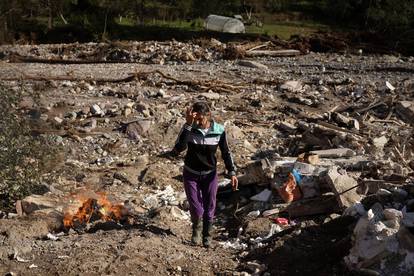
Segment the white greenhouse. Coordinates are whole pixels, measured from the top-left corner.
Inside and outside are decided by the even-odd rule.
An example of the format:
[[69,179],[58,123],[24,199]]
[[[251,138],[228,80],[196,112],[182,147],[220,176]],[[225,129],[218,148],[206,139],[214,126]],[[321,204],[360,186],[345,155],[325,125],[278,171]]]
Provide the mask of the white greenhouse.
[[205,29],[215,31],[231,33],[244,33],[245,31],[245,27],[243,23],[239,20],[235,18],[228,17],[216,15],[209,15],[206,19],[204,23],[204,25]]

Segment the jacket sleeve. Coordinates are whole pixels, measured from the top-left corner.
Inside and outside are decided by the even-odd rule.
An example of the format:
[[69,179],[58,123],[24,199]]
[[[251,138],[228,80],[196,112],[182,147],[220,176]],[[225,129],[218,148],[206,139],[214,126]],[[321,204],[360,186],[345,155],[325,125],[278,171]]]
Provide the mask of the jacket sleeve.
[[192,127],[190,125],[186,124],[185,123],[181,130],[176,141],[175,145],[172,152],[179,153],[187,149],[187,146],[188,138],[191,132]]
[[236,168],[234,164],[232,156],[229,149],[225,132],[223,132],[220,138],[219,142],[219,146],[221,151],[222,157],[224,161],[226,169],[227,170],[229,175],[231,176],[236,175]]

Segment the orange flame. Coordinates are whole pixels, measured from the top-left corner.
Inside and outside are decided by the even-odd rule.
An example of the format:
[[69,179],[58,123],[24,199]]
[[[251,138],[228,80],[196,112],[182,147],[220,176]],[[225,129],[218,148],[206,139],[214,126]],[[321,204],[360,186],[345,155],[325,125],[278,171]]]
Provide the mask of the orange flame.
[[70,207],[64,214],[63,221],[65,228],[70,228],[80,224],[85,224],[89,222],[92,217],[105,221],[115,221],[119,222],[121,219],[125,218],[128,213],[128,209],[124,205],[120,204],[115,204],[110,201],[105,193],[101,192],[96,193],[92,192],[82,193],[74,196],[74,202],[72,205],[80,206],[76,212],[70,211]]

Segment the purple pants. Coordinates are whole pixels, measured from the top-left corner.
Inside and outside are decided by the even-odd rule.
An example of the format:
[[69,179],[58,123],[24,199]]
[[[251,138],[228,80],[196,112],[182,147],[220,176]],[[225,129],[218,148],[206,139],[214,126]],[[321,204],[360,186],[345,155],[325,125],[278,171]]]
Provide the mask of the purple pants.
[[216,206],[216,198],[218,186],[218,179],[216,171],[206,175],[197,175],[190,172],[184,169],[183,175],[184,181],[184,187],[188,202],[189,202],[191,218],[194,221],[202,218],[210,221],[214,219],[215,210]]

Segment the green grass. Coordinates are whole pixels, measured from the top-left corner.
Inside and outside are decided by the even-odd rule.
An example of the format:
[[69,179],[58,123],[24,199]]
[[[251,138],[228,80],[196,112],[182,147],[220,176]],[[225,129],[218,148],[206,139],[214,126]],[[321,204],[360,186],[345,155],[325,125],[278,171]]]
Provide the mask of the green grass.
[[261,27],[253,26],[246,26],[246,32],[251,33],[260,33],[272,36],[276,35],[278,37],[282,39],[287,40],[293,35],[298,35],[307,36],[320,30],[326,30],[330,28],[325,25],[319,24],[312,22],[278,22],[271,24],[265,24]]
[[[287,40],[293,35],[302,35],[306,36],[316,32],[320,30],[327,30],[330,28],[328,26],[320,24],[313,22],[297,22],[291,21],[289,22],[277,22],[269,24],[265,24],[261,27],[253,26],[246,26],[246,33],[252,33],[263,34],[271,36],[277,35],[279,38]],[[172,21],[154,20],[145,21],[145,25],[151,26],[155,26],[172,28],[195,31],[199,31],[203,30],[203,19],[199,18],[201,19],[196,19],[189,22],[181,20]],[[131,20],[125,17],[120,24],[123,25],[133,26],[135,23]]]

